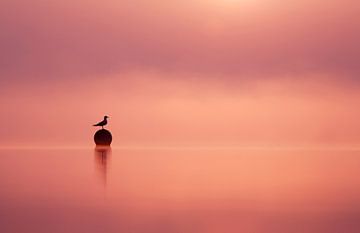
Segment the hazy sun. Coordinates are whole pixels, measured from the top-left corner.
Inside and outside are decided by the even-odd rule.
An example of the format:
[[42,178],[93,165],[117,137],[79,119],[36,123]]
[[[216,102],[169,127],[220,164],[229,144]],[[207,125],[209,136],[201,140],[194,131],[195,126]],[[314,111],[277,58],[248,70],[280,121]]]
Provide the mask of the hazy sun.
[[211,3],[211,4],[219,7],[230,6],[240,6],[251,5],[255,3],[255,0],[208,0],[207,3]]

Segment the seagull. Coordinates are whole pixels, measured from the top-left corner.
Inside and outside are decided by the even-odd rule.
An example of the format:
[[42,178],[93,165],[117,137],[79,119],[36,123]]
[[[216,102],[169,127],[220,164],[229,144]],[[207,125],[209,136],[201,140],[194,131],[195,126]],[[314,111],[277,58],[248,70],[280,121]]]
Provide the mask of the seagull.
[[103,130],[104,127],[107,123],[107,118],[110,118],[108,116],[104,116],[104,120],[92,126],[101,126]]

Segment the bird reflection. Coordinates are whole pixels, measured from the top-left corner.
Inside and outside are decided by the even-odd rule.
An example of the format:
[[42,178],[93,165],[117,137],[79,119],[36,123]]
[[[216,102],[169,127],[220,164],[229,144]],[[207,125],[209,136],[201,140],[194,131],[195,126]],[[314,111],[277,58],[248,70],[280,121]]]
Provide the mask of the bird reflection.
[[95,163],[97,172],[99,173],[104,185],[106,186],[107,179],[107,175],[109,163],[111,155],[111,147],[109,146],[96,146],[94,151],[95,153]]

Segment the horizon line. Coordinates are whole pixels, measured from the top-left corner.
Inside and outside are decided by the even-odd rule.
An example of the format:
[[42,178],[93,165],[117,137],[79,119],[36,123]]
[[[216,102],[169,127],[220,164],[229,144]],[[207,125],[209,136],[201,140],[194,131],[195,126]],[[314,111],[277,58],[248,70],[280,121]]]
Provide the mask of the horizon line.
[[[332,151],[330,150],[347,151],[360,151],[360,145],[346,146],[344,145],[332,146],[317,144],[319,145],[291,145],[287,146],[277,145],[247,145],[217,146],[197,145],[193,146],[183,145],[125,145],[119,146],[120,145],[110,146],[112,149],[125,150],[325,150]],[[0,150],[31,150],[64,149],[62,150],[71,149],[76,149],[80,150],[87,149],[95,149],[97,145],[82,145],[78,146],[64,145],[59,145],[43,146],[39,145],[33,146],[0,146]]]

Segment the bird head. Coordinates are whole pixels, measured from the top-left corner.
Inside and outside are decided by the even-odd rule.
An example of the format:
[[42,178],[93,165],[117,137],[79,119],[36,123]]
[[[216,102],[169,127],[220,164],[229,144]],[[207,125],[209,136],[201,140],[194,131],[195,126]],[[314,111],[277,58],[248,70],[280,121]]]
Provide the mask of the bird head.
[[104,116],[104,119],[110,118],[108,116]]

